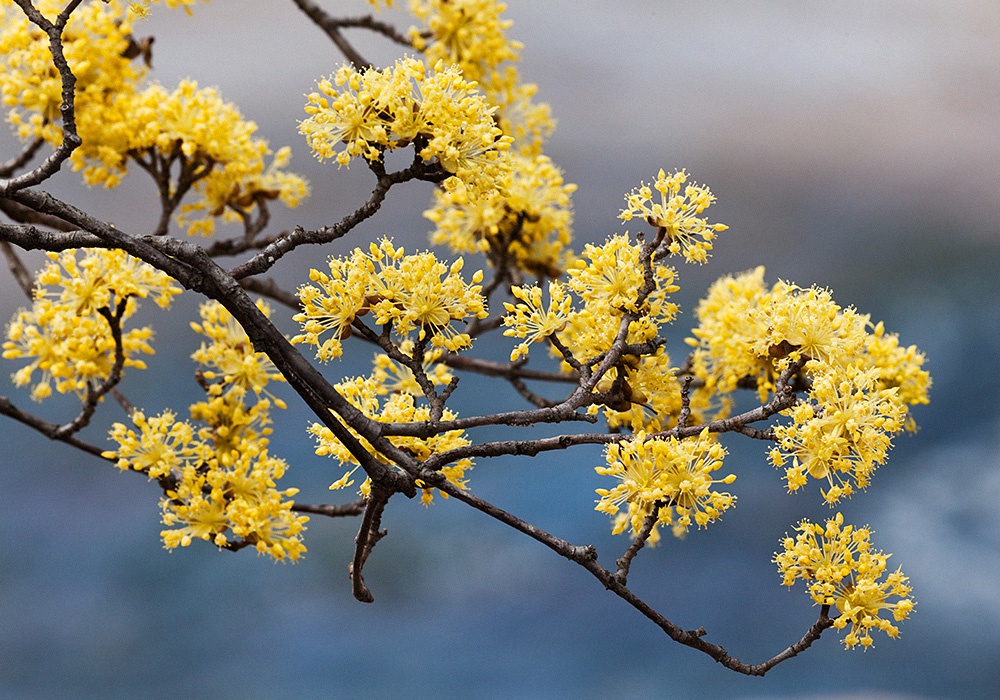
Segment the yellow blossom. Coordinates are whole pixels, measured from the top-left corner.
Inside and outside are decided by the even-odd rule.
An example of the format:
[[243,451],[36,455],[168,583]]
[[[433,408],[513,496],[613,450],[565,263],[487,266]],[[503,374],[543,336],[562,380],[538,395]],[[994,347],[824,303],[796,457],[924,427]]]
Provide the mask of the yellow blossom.
[[[318,346],[317,357],[324,361],[341,356],[341,341],[352,333],[350,326],[358,318],[370,313],[377,325],[392,324],[398,336],[404,338],[416,329],[419,340],[427,340],[434,348],[442,348],[455,352],[471,346],[471,336],[456,330],[451,323],[471,317],[484,318],[488,315],[479,283],[482,279],[481,270],[473,274],[471,286],[459,274],[464,263],[461,258],[448,267],[429,252],[406,255],[402,248],[395,248],[387,238],[378,244],[372,243],[367,254],[356,248],[348,258],[329,258],[330,275],[313,269],[309,278],[320,286],[304,285],[297,290],[304,310],[292,318],[300,323],[303,332],[292,339],[292,343],[305,343]],[[321,342],[320,335],[332,330],[332,336]]]
[[[384,392],[380,382],[372,377],[356,377],[337,383],[336,388],[343,396],[368,417],[384,422],[412,423],[430,420],[430,409],[425,405],[418,404],[414,396],[408,393],[393,393],[383,400]],[[432,455],[469,445],[470,441],[461,430],[452,430],[426,438],[402,436],[389,436],[389,441],[395,446],[405,450],[419,460],[426,460]],[[317,440],[316,455],[334,457],[342,464],[358,465],[357,459],[333,434],[330,429],[319,423],[313,423],[307,431]],[[450,483],[466,489],[466,472],[473,467],[472,459],[464,458],[442,468],[441,472]],[[362,445],[384,464],[397,468],[351,428],[349,428]],[[421,501],[427,506],[433,501],[433,489],[418,484],[422,492]],[[341,488],[347,485],[352,469],[334,483],[330,488]],[[359,490],[366,498],[370,492],[370,479],[365,479]],[[445,421],[455,419],[458,415],[446,408],[440,418]],[[448,494],[440,492],[446,499]]]
[[822,364],[849,364],[854,360],[865,340],[865,318],[858,315],[854,309],[841,307],[833,301],[829,290],[812,287],[805,289],[779,280],[768,296],[768,303],[760,310],[762,322],[766,321],[767,329],[754,345],[754,350],[760,357],[769,356],[777,359],[805,357]]
[[[860,362],[862,367],[878,369],[878,388],[897,388],[899,400],[906,406],[929,403],[928,392],[931,385],[930,375],[923,367],[925,356],[915,345],[904,347],[900,345],[898,335],[885,332],[884,324],[880,322],[873,327],[872,332],[866,335],[863,351]],[[911,431],[916,430],[916,424],[908,410],[904,427]]]
[[[506,61],[516,61],[522,45],[506,38],[505,32],[513,23],[500,17],[506,6],[494,0],[411,0],[410,12],[427,25],[426,29],[411,28],[410,35],[415,47],[424,52],[430,64],[442,60],[449,64],[457,64],[463,74],[470,80],[480,81],[487,75],[489,70]],[[425,32],[430,34],[430,39],[425,38]]]
[[[645,183],[625,196],[627,208],[621,211],[620,218],[627,222],[637,215],[643,217],[649,225],[666,230],[665,245],[670,254],[683,254],[687,262],[705,263],[716,233],[727,230],[728,226],[721,224],[709,224],[700,215],[716,200],[709,188],[693,184],[688,185],[681,191],[687,180],[686,171],[680,170],[668,175],[661,169],[652,188]],[[654,189],[660,194],[659,202],[654,202]]]
[[371,161],[381,161],[383,151],[399,149],[416,143],[418,156],[425,162],[435,162],[454,177],[445,180],[444,187],[462,189],[477,197],[488,194],[497,188],[512,167],[504,154],[511,142],[494,123],[493,110],[473,83],[464,78],[456,67],[437,62],[429,72],[423,62],[408,57],[383,70],[371,68],[358,71],[346,64],[331,77],[318,82],[318,91],[308,95],[305,110],[310,116],[300,124],[300,131],[306,138],[315,155],[322,160],[335,159],[341,165],[347,165],[353,157],[361,157]]
[[905,410],[896,389],[877,389],[877,371],[848,366],[813,377],[808,401],[801,402],[785,413],[792,415],[792,423],[774,428],[777,446],[771,450],[770,459],[775,466],[784,468],[789,491],[794,491],[807,483],[807,477],[826,480],[830,488],[822,492],[825,500],[832,505],[844,497],[852,496],[856,488],[866,488],[875,469],[885,462],[891,443],[891,435],[902,430]]
[[[372,377],[378,384],[378,395],[400,392],[420,397],[424,393],[411,369],[383,353],[379,353],[374,357]],[[441,348],[431,348],[425,352],[421,363],[423,371],[433,386],[447,386],[451,381],[453,376],[448,367],[439,361],[444,352]],[[411,339],[405,339],[399,345],[400,352],[412,359],[415,345]]]
[[[870,631],[878,629],[886,632],[889,637],[896,638],[900,631],[890,620],[880,616],[883,611],[892,613],[893,621],[906,620],[916,604],[910,597],[911,588],[899,569],[883,577],[889,555],[872,548],[870,528],[856,528],[850,525],[844,526],[842,514],[838,513],[821,525],[804,520],[795,528],[798,532],[795,538],[787,536],[782,540],[783,551],[775,554],[774,560],[783,578],[783,584],[791,587],[798,578],[807,583],[810,595],[816,604],[835,606],[840,614],[835,618],[834,627],[841,630],[851,624],[851,629],[844,639],[845,647],[851,648],[859,644],[866,649],[874,643]],[[887,602],[890,597],[899,598],[894,602]]]
[[510,358],[512,362],[528,352],[528,346],[532,343],[538,342],[562,330],[566,327],[568,317],[572,310],[572,297],[568,295],[565,285],[557,281],[549,281],[549,304],[547,309],[542,308],[542,291],[540,287],[523,287],[515,286],[510,289],[513,296],[522,301],[515,305],[505,301],[504,306],[509,313],[503,317],[503,323],[510,327],[504,331],[504,335],[526,339],[512,351]]
[[207,424],[196,433],[192,425],[186,422],[177,422],[169,410],[148,420],[140,411],[132,415],[134,430],[118,423],[111,428],[110,439],[118,444],[118,450],[106,452],[104,456],[117,458],[119,468],[141,471],[169,486],[160,504],[166,529],[160,533],[166,547],[188,546],[195,538],[210,541],[220,547],[248,544],[278,560],[297,560],[305,550],[301,535],[308,518],[293,512],[291,498],[298,489],[277,490],[276,484],[288,467],[283,461],[268,454],[267,444],[268,402],[259,402],[248,411],[237,394],[230,393],[192,406],[192,417]]
[[173,412],[167,411],[147,419],[140,410],[132,414],[132,422],[138,432],[119,423],[115,423],[109,434],[110,439],[119,444],[116,451],[106,452],[104,456],[116,458],[119,469],[140,471],[155,479],[168,476],[189,466],[196,466],[205,459],[204,446],[194,440],[194,428],[185,421],[176,421]]
[[[77,80],[74,103],[77,131],[83,143],[72,154],[70,163],[89,183],[115,187],[127,173],[130,161],[154,175],[163,196],[177,196],[179,187],[191,187],[199,196],[181,205],[178,221],[189,233],[210,235],[219,216],[225,221],[243,220],[275,198],[294,207],[309,193],[305,179],[284,171],[290,157],[289,149],[279,150],[268,165],[265,159],[270,153],[266,141],[253,137],[257,125],[244,120],[235,105],[223,102],[215,89],[199,89],[194,81],[183,81],[173,92],[159,85],[140,86],[149,71],[132,63],[141,53],[131,32],[131,16],[148,11],[148,3],[99,2],[95,0],[81,5],[72,15],[63,36],[65,57]],[[54,145],[61,143],[61,82],[51,63],[47,37],[22,15],[5,9],[4,29],[0,31],[0,98],[11,108],[7,117],[22,139],[41,138]],[[44,0],[40,9],[52,15],[62,9],[62,3]],[[166,0],[168,5],[188,8],[193,0]]]
[[[119,94],[130,93],[147,70],[134,64],[126,55],[131,39],[131,25],[127,10],[119,0],[106,3],[93,1],[83,3],[73,13],[62,36],[64,55],[76,79],[74,106],[78,133],[86,144],[103,130],[107,119],[105,112]],[[22,140],[42,138],[55,147],[62,143],[60,103],[62,86],[60,76],[53,66],[47,36],[9,2],[0,7],[0,97],[9,110],[7,118]],[[53,20],[66,4],[60,0],[40,0],[33,4],[47,17]]]
[[[211,394],[220,394],[227,391],[234,391],[241,396],[249,390],[258,395],[266,393],[265,386],[272,381],[286,381],[266,355],[255,351],[245,331],[219,302],[213,300],[200,305],[201,324],[191,323],[192,329],[208,337],[212,343],[203,343],[191,358],[209,369],[202,374],[208,380],[220,380],[209,389]],[[267,317],[272,311],[265,301],[259,300],[256,305]],[[272,398],[280,409],[285,407],[283,401]]]
[[613,534],[618,534],[630,526],[633,536],[641,531],[645,519],[656,509],[657,517],[653,532],[661,525],[671,525],[675,536],[682,537],[694,522],[700,528],[719,518],[723,512],[735,505],[736,497],[728,493],[712,490],[713,484],[731,484],[737,478],[733,474],[720,480],[712,478],[712,473],[721,468],[726,451],[706,429],[699,436],[687,440],[648,438],[641,431],[631,439],[609,444],[605,450],[606,467],[596,467],[597,473],[618,478],[619,484],[610,489],[598,489],[599,500],[596,509],[616,517],[623,505],[627,512],[616,518]]
[[704,382],[707,389],[725,393],[733,392],[741,380],[748,379],[766,385],[771,367],[770,356],[761,357],[753,350],[754,344],[767,333],[767,321],[758,311],[768,303],[769,294],[764,284],[764,266],[736,276],[724,276],[711,285],[705,298],[699,302],[695,313],[699,323],[692,331],[693,337],[686,341],[695,348],[692,354],[692,366],[695,376]]
[[484,197],[471,198],[462,190],[435,190],[435,206],[423,214],[437,226],[431,234],[431,243],[448,245],[451,250],[462,253],[481,251],[495,267],[503,259],[512,258],[519,268],[527,272],[557,278],[570,262],[570,251],[572,215],[570,196],[577,187],[563,182],[562,172],[545,155],[528,156],[513,152],[510,156],[512,169],[502,183],[500,189]]
[[[120,323],[129,319],[139,309],[137,300],[151,296],[164,309],[180,290],[167,275],[119,250],[85,249],[48,254],[51,262],[36,275],[36,286],[32,308],[17,311],[6,329],[7,340],[3,345],[3,357],[9,359],[31,358],[31,363],[12,375],[15,385],[21,386],[30,383],[36,370],[42,375],[32,390],[32,398],[39,401],[51,395],[53,386],[60,393],[76,392],[84,398],[89,384],[109,378],[115,361],[115,342],[109,322],[99,311],[115,314],[118,304],[125,304]],[[146,364],[135,356],[140,353],[151,354],[152,328],[145,327],[121,331],[125,366],[143,370]]]

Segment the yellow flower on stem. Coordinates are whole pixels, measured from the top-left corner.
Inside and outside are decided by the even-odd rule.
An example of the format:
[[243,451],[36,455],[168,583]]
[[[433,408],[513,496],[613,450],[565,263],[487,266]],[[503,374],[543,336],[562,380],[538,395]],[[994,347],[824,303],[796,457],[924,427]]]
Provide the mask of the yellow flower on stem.
[[706,429],[696,437],[685,440],[650,438],[640,431],[631,439],[609,444],[604,452],[607,466],[594,468],[599,474],[614,477],[620,482],[611,489],[598,489],[599,500],[596,510],[615,517],[624,505],[627,512],[616,518],[613,534],[619,534],[629,526],[634,536],[641,531],[645,520],[656,508],[656,521],[650,542],[656,542],[656,529],[661,525],[671,525],[675,537],[683,537],[693,523],[701,528],[720,518],[723,512],[735,505],[736,497],[728,493],[712,490],[715,484],[732,484],[737,477],[731,474],[722,479],[714,479],[711,474],[721,468],[726,451]]
[[[896,638],[900,630],[888,619],[880,615],[884,612],[891,612],[893,620],[897,622],[908,618],[916,603],[910,598],[911,588],[899,569],[883,577],[890,555],[872,548],[870,528],[856,528],[850,525],[844,526],[842,514],[838,513],[821,525],[803,519],[796,528],[798,534],[793,538],[787,535],[782,541],[783,551],[776,553],[774,558],[786,586],[790,586],[800,579],[807,583],[810,595],[817,605],[835,606],[840,614],[835,618],[834,627],[841,630],[851,624],[851,629],[844,639],[845,648],[851,648],[859,644],[866,649],[873,644],[871,630],[883,630],[889,637]],[[889,603],[891,596],[899,599]]]
[[[470,317],[485,318],[488,314],[481,292],[482,271],[474,272],[471,284],[466,283],[460,274],[463,264],[461,257],[448,267],[429,252],[407,255],[402,248],[395,248],[387,238],[378,244],[372,243],[367,254],[356,248],[348,258],[331,257],[329,261],[330,275],[311,269],[309,278],[320,286],[304,285],[297,290],[304,310],[293,317],[301,326],[303,332],[292,339],[292,343],[305,343],[318,346],[317,357],[324,361],[341,356],[341,341],[352,333],[351,325],[356,319],[370,313],[375,323],[381,325],[392,324],[398,336],[404,339],[416,329],[419,341],[428,340],[431,346],[456,352],[471,346],[472,337],[455,329],[452,324]],[[320,335],[332,330],[332,336],[321,342]]]
[[[715,200],[709,188],[693,184],[688,185],[681,191],[687,180],[686,172],[681,170],[668,175],[661,169],[652,188],[644,184],[625,196],[627,206],[618,217],[627,222],[635,216],[641,216],[653,227],[665,229],[666,233],[665,245],[671,254],[683,254],[688,263],[703,263],[707,260],[716,233],[727,230],[728,226],[721,224],[710,224],[700,216]],[[654,201],[654,188],[659,194],[659,202]]]
[[795,491],[808,482],[807,477],[826,480],[831,487],[821,494],[831,506],[844,497],[850,497],[856,488],[867,488],[874,470],[886,461],[892,434],[902,431],[906,410],[895,389],[877,389],[877,371],[848,367],[814,376],[809,394],[811,400],[802,402],[789,410],[793,423],[774,428],[777,445],[770,451],[770,461],[777,467],[784,467],[789,491]]
[[512,362],[527,354],[529,345],[540,341],[562,330],[566,327],[568,317],[572,310],[572,297],[568,295],[565,285],[557,281],[549,281],[549,302],[547,310],[542,308],[542,291],[540,287],[512,287],[511,292],[515,298],[521,300],[519,304],[503,303],[508,313],[503,318],[503,323],[510,327],[504,331],[504,335],[526,339],[512,351],[510,358]]

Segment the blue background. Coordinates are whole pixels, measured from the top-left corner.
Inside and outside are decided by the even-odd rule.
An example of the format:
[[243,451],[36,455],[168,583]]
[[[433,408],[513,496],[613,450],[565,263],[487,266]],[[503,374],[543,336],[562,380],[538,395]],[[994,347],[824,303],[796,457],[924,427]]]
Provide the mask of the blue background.
[[[848,520],[873,525],[876,541],[911,578],[918,607],[897,641],[878,636],[874,650],[845,652],[835,631],[763,679],[739,676],[671,640],[574,564],[459,503],[393,501],[383,521],[389,531],[365,569],[376,603],[354,602],[346,574],[358,520],[311,520],[305,560],[294,566],[197,545],[170,553],[160,547],[157,487],[5,420],[0,437],[0,698],[275,697],[539,698],[664,697],[711,698],[992,698],[1000,687],[998,624],[1000,445],[997,184],[1000,180],[1000,47],[989,30],[1000,22],[997,4],[964,0],[805,2],[510,2],[511,35],[527,44],[521,69],[561,122],[546,150],[580,188],[575,197],[577,246],[615,234],[623,194],[662,168],[683,167],[717,194],[713,220],[729,223],[708,266],[680,268],[682,313],[667,346],[680,358],[694,305],[714,278],[765,263],[768,277],[830,286],[839,304],[854,305],[926,352],[934,381],[931,405],[915,410],[920,433],[902,437],[871,488],[843,508]],[[770,560],[779,538],[800,518],[827,515],[816,493],[788,496],[758,441],[726,440],[740,504],[710,529],[639,554],[629,583],[640,596],[685,629],[703,626],[736,657],[757,663],[798,639],[817,613],[801,588],[784,589]],[[293,168],[311,178],[314,196],[298,211],[276,210],[274,228],[331,224],[365,200],[372,178],[360,165],[349,171],[314,162],[295,130],[305,95],[341,58],[289,2],[217,0],[188,16],[160,8],[135,33],[156,35],[153,76],[169,87],[187,75],[222,89],[275,145],[293,145]],[[592,508],[600,450],[585,448],[536,459],[480,460],[469,482],[477,494],[573,543],[596,545],[606,566],[628,546]],[[184,294],[172,314],[146,309],[159,338],[148,372],[130,372],[123,389],[138,407],[181,411],[200,394],[188,358],[200,341],[187,327],[198,301]],[[280,277],[291,288],[326,257],[385,233],[412,249],[426,246],[428,185],[394,188],[380,215],[328,250],[302,249],[287,258]],[[326,502],[339,467],[313,454],[304,430],[310,417],[288,390],[271,447],[292,465],[283,483],[300,487],[303,502]],[[138,234],[151,228],[153,189],[138,175],[111,192],[82,188],[77,174],[62,172],[49,185],[59,195]],[[454,399],[462,415],[518,404],[515,392],[498,382],[467,379]],[[369,371],[371,349],[357,345],[355,355],[325,368],[332,379]],[[54,421],[73,415],[73,402],[54,399],[38,407],[9,385],[3,392]],[[395,58],[395,46],[353,33],[363,53],[381,65]],[[8,275],[0,275],[0,315],[5,321],[24,300]],[[121,411],[111,404],[84,437],[98,443]],[[502,358],[509,344],[481,342],[476,351]],[[365,2],[342,3],[346,15],[366,12]],[[14,142],[2,133],[3,160]],[[408,27],[398,13],[383,17]]]

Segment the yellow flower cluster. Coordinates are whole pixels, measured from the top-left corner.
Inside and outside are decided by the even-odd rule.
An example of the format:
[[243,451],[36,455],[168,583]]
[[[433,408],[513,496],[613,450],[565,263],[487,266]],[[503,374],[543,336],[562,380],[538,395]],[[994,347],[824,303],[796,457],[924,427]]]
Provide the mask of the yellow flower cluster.
[[[115,100],[118,94],[131,91],[147,71],[126,57],[131,38],[131,25],[126,8],[117,0],[106,3],[90,0],[75,10],[63,34],[63,51],[77,81],[74,105],[78,132],[86,144],[106,126],[104,112]],[[0,96],[4,105],[10,108],[7,117],[22,140],[40,138],[57,147],[62,141],[62,130],[59,125],[62,83],[52,63],[47,36],[37,27],[9,0],[0,0]],[[60,0],[38,0],[34,4],[45,16],[53,20],[66,4]]]
[[423,162],[436,162],[455,178],[446,179],[446,187],[465,188],[474,198],[495,190],[511,167],[504,155],[511,142],[494,123],[493,110],[473,83],[466,80],[455,66],[445,66],[439,61],[429,73],[423,61],[408,57],[383,70],[371,68],[360,71],[346,65],[329,78],[318,81],[319,92],[308,94],[305,110],[310,116],[300,124],[300,132],[305,135],[314,154],[321,159],[336,159],[340,165],[347,165],[355,156],[379,162],[384,151],[400,149],[413,144]]
[[[598,489],[599,500],[596,510],[609,514],[614,520],[613,534],[619,534],[629,527],[634,537],[642,530],[645,519],[656,509],[657,518],[649,540],[653,544],[658,540],[657,527],[670,524],[675,537],[683,537],[693,523],[700,528],[717,519],[736,502],[736,496],[712,489],[715,484],[732,484],[736,478],[732,473],[723,479],[713,479],[712,473],[721,468],[726,451],[706,429],[697,437],[684,440],[648,438],[640,431],[631,439],[608,445],[605,452],[607,466],[594,468],[600,474],[614,477],[620,481],[613,489]],[[624,504],[626,512],[619,512]]]
[[766,400],[767,391],[773,386],[773,367],[770,355],[758,356],[754,350],[755,342],[767,333],[767,319],[753,311],[765,307],[769,302],[769,294],[764,285],[765,268],[760,266],[753,270],[736,276],[725,276],[714,282],[696,308],[696,317],[700,323],[692,331],[694,337],[685,340],[695,348],[692,357],[694,375],[704,382],[707,390],[723,393],[733,392],[740,383],[748,379],[755,381],[760,388],[762,400]]
[[129,158],[153,168],[179,163],[183,177],[194,179],[194,189],[202,197],[181,206],[179,222],[189,234],[209,235],[214,232],[216,216],[225,221],[237,221],[261,202],[280,198],[287,206],[294,207],[309,194],[305,179],[283,171],[292,156],[288,147],[279,150],[268,165],[265,160],[270,152],[266,141],[254,137],[257,127],[253,122],[245,121],[235,104],[224,102],[215,88],[199,88],[196,82],[185,80],[172,92],[156,83],[127,97],[121,95],[104,117],[109,121],[95,138],[86,141],[75,154],[88,163],[84,170],[84,178],[90,184],[115,185],[126,172]]
[[[181,291],[168,276],[119,250],[84,249],[79,260],[77,249],[48,254],[51,261],[36,276],[36,285],[32,307],[18,309],[7,328],[7,340],[3,345],[3,357],[10,359],[32,358],[31,363],[11,375],[16,386],[30,384],[36,369],[41,376],[32,388],[32,398],[38,402],[51,395],[53,387],[60,393],[76,392],[84,398],[88,386],[108,378],[115,362],[115,341],[108,321],[98,310],[115,315],[117,306],[124,302],[121,324],[138,310],[138,299],[152,297],[161,308],[169,307],[172,298]],[[149,343],[153,333],[150,327],[122,330],[122,345],[125,357],[124,366],[145,369],[145,363],[134,356],[139,353],[152,354],[153,350]]]
[[[668,175],[661,169],[652,188],[645,183],[625,196],[628,207],[621,212],[619,218],[627,222],[635,216],[642,216],[650,226],[667,230],[664,244],[672,255],[682,254],[688,263],[706,263],[716,233],[727,230],[728,226],[721,224],[709,224],[700,215],[716,200],[709,188],[692,183],[685,186],[687,174],[683,169]],[[659,193],[659,202],[654,202],[653,189]]]
[[132,415],[133,429],[117,422],[110,432],[110,439],[118,444],[118,450],[106,452],[105,456],[117,459],[118,468],[140,471],[166,485],[166,497],[161,500],[165,529],[161,533],[166,548],[186,547],[195,539],[210,541],[220,547],[249,545],[278,560],[296,561],[305,550],[301,534],[308,519],[291,511],[296,488],[277,490],[276,483],[288,469],[286,463],[267,452],[271,401],[258,398],[251,406],[245,403],[248,388],[260,396],[269,381],[281,380],[263,356],[253,352],[249,339],[220,305],[209,301],[201,307],[202,324],[191,324],[195,330],[211,338],[193,356],[201,365],[221,370],[202,372],[204,378],[218,380],[208,388],[208,400],[191,405],[191,417],[204,425],[197,430],[187,421],[178,421],[170,410],[148,419],[141,411]]
[[537,286],[526,287],[518,286],[511,287],[511,293],[520,303],[503,302],[508,313],[502,321],[509,327],[503,332],[505,336],[525,339],[511,352],[510,359],[513,362],[528,354],[530,344],[539,342],[565,329],[573,311],[572,306],[573,301],[564,283],[554,280],[548,283],[549,303],[547,308],[543,305],[541,288]]
[[[626,233],[610,237],[600,246],[586,245],[581,256],[567,272],[568,282],[549,281],[549,306],[543,306],[541,289],[536,286],[511,288],[517,303],[506,303],[505,335],[525,339],[511,353],[512,362],[527,355],[530,345],[553,336],[585,364],[611,348],[625,312],[637,315],[628,326],[627,344],[641,344],[656,340],[661,325],[671,322],[677,314],[677,307],[667,296],[679,289],[674,283],[676,272],[672,267],[653,262],[654,289],[639,303],[639,291],[645,281],[640,245],[630,242]],[[600,392],[609,390],[622,371],[624,388],[629,395],[624,402],[604,409],[610,427],[628,426],[634,430],[659,431],[680,411],[680,386],[675,379],[669,357],[660,347],[653,353],[641,356],[625,355],[621,366],[612,367],[595,389]]]
[[[418,330],[418,341],[428,340],[433,347],[444,348],[455,352],[471,346],[472,340],[468,334],[458,332],[451,323],[471,317],[484,318],[488,315],[478,282],[482,280],[482,271],[474,273],[471,286],[459,275],[464,263],[461,258],[448,267],[429,252],[406,255],[403,248],[395,248],[387,238],[377,244],[371,243],[368,254],[356,248],[350,256],[342,258],[332,256],[329,260],[329,275],[312,268],[309,279],[320,286],[303,285],[297,290],[304,311],[292,317],[302,325],[303,332],[292,339],[292,343],[304,343],[317,346],[317,357],[325,362],[342,354],[341,341],[351,334],[351,324],[369,312],[377,325],[391,324],[400,338],[404,338],[414,330]],[[332,335],[320,343],[320,335],[332,330]]]
[[514,22],[500,17],[507,6],[495,0],[410,0],[410,12],[424,24],[410,29],[410,35],[414,48],[424,53],[429,64],[439,61],[458,66],[466,79],[476,81],[490,103],[497,108],[497,121],[504,134],[515,138],[518,151],[531,156],[540,155],[543,141],[552,131],[554,124],[548,105],[531,102],[538,86],[521,82],[516,65],[522,45],[506,37],[506,32]]
[[514,140],[509,152],[510,166],[494,190],[483,199],[462,191],[436,191],[434,205],[424,215],[437,225],[431,236],[433,244],[447,244],[456,252],[484,251],[490,264],[497,267],[513,262],[519,269],[538,276],[557,278],[571,261],[570,248],[572,216],[570,197],[577,186],[564,183],[562,171],[542,154],[543,143],[555,127],[548,105],[532,102],[537,86],[520,82],[516,64],[522,46],[504,35],[513,22],[500,18],[506,6],[494,0],[410,0],[411,12],[426,25],[409,30],[414,47],[424,52],[429,64],[438,61],[457,66],[465,78],[476,81],[494,111],[494,120],[505,136]]
[[[843,525],[843,515],[838,513],[821,525],[804,520],[795,528],[798,532],[795,538],[785,537],[782,543],[783,551],[776,554],[774,559],[783,577],[783,584],[790,587],[798,578],[808,583],[810,594],[816,604],[835,606],[839,613],[833,625],[840,630],[851,624],[851,629],[844,639],[845,647],[851,648],[859,644],[866,649],[874,644],[870,632],[877,629],[886,632],[889,637],[896,638],[900,630],[888,619],[880,616],[882,611],[891,612],[894,621],[898,622],[908,618],[916,603],[910,598],[911,588],[899,569],[883,577],[889,556],[871,546],[871,529]],[[894,602],[887,602],[890,597],[899,598]]]
[[437,225],[431,236],[431,243],[448,245],[455,252],[483,252],[492,264],[509,254],[518,268],[534,275],[553,278],[559,277],[573,259],[569,247],[572,237],[572,208],[570,196],[577,188],[572,184],[564,184],[562,171],[548,157],[517,152],[509,154],[512,168],[501,189],[479,199],[470,199],[464,191],[435,190],[434,207],[424,212],[424,216]]
[[770,451],[770,460],[776,467],[785,467],[785,477],[789,491],[797,490],[806,484],[809,477],[827,480],[829,488],[820,492],[831,506],[844,497],[852,496],[856,488],[866,488],[875,469],[885,462],[891,445],[891,435],[901,431],[906,410],[895,389],[877,389],[877,370],[864,370],[848,365],[837,372],[822,373],[814,376],[809,394],[810,401],[798,403],[789,412],[793,422],[775,427],[777,446]]
[[489,76],[490,71],[506,61],[516,61],[523,45],[507,38],[504,33],[514,22],[499,17],[507,6],[494,0],[410,0],[410,12],[426,25],[426,29],[411,28],[410,37],[415,48],[425,53],[429,64],[441,60],[448,64],[456,64],[467,79],[480,82]]
[[[384,401],[379,398],[387,394],[387,388],[374,376],[348,379],[336,385],[337,390],[349,401],[370,418],[384,422],[414,423],[430,420],[430,410],[427,406],[417,405],[414,395],[404,392],[391,393]],[[388,438],[393,445],[405,450],[419,460],[425,460],[432,455],[467,446],[470,442],[462,430],[452,430],[427,438],[393,436]],[[332,456],[344,464],[358,465],[358,461],[327,427],[319,423],[313,423],[308,430],[317,441],[316,455]],[[466,488],[465,473],[473,467],[472,459],[464,458],[442,468],[441,472],[449,482],[461,488]],[[351,428],[351,431],[364,447],[383,463],[398,469],[395,465],[373,448]],[[353,485],[351,477],[357,466],[331,485],[331,491]],[[426,507],[433,501],[433,490],[418,479],[417,486],[422,489],[421,500]],[[370,479],[365,479],[359,490],[366,498],[370,493]],[[441,416],[442,420],[454,420],[458,415],[446,408]],[[440,492],[446,498],[447,494]]]
[[[247,391],[252,391],[258,396],[265,392],[278,408],[285,408],[284,402],[268,393],[265,387],[269,381],[286,381],[268,357],[262,353],[255,352],[246,333],[227,310],[218,301],[209,301],[200,306],[201,324],[191,322],[191,329],[208,337],[211,342],[203,344],[191,357],[198,363],[210,369],[201,373],[206,380],[220,380],[209,387],[209,395],[217,396],[225,392],[233,392],[239,397],[244,397]],[[269,318],[271,312],[270,305],[259,299],[256,306]]]
[[[280,149],[267,165],[268,142],[253,136],[257,125],[244,119],[234,104],[224,102],[215,89],[198,89],[197,82],[183,81],[173,92],[155,84],[140,90],[139,84],[148,70],[133,65],[130,9],[118,0],[103,2],[92,0],[81,5],[72,16],[63,37],[65,58],[77,79],[75,105],[77,130],[83,144],[70,156],[73,168],[82,171],[86,183],[115,187],[126,174],[131,160],[160,178],[173,179],[168,188],[171,193],[192,185],[200,197],[182,206],[179,222],[190,234],[212,234],[217,216],[231,222],[248,215],[263,202],[279,198],[288,206],[296,206],[309,192],[305,179],[283,171],[290,158],[290,149]],[[24,140],[40,137],[56,146],[63,140],[60,122],[61,82],[51,63],[47,37],[20,15],[4,7],[4,27],[0,32],[0,97],[10,109],[8,119]],[[52,16],[62,9],[63,2],[44,0],[40,8]],[[189,0],[168,0],[167,5],[190,4]]]
[[726,394],[741,384],[757,385],[762,402],[773,387],[777,374],[792,361],[804,361],[803,372],[808,381],[808,400],[785,411],[793,423],[774,428],[778,445],[769,453],[773,465],[784,468],[789,491],[805,486],[808,476],[828,481],[829,487],[822,495],[830,505],[868,485],[873,470],[886,459],[892,435],[913,424],[908,406],[926,402],[931,377],[922,367],[925,358],[915,347],[901,348],[897,336],[886,333],[881,322],[873,327],[869,317],[835,304],[828,290],[813,288],[805,289],[780,281],[769,290],[765,287],[763,267],[717,281],[697,309],[699,324],[688,341],[693,346],[692,369],[708,388]]
[[[128,0],[129,10],[133,16],[143,18],[147,16],[150,10],[150,5],[157,3],[162,1],[168,8],[183,7],[188,15],[192,14],[191,7],[197,0]],[[207,3],[210,0],[202,0]]]

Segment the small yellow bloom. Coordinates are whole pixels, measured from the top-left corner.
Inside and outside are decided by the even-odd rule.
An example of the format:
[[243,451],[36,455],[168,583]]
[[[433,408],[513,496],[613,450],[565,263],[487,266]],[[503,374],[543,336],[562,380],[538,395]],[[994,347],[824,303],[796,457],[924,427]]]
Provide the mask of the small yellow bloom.
[[[657,508],[657,520],[653,531],[661,525],[671,525],[675,537],[683,537],[693,523],[702,528],[720,518],[722,513],[735,505],[736,497],[728,493],[712,490],[714,484],[731,484],[736,480],[735,474],[720,480],[712,478],[712,473],[721,468],[726,451],[706,429],[698,436],[687,440],[648,438],[641,431],[631,439],[607,445],[605,456],[608,467],[595,467],[599,474],[616,477],[620,483],[611,489],[597,489],[600,499],[595,509],[614,517],[614,535],[630,527],[634,536],[642,529],[644,520]],[[618,514],[623,505],[627,513]]]
[[[684,186],[687,180],[686,171],[680,170],[668,175],[661,169],[652,188],[644,184],[625,196],[627,206],[618,217],[627,222],[636,216],[641,216],[652,226],[666,230],[665,245],[670,254],[683,254],[687,262],[704,263],[713,247],[714,234],[729,229],[725,224],[710,224],[700,216],[715,200],[709,188],[693,184]],[[659,201],[654,203],[653,188],[660,194]]]
[[[872,548],[870,528],[856,528],[850,525],[844,526],[842,514],[838,513],[821,525],[803,519],[796,528],[798,532],[795,538],[787,536],[782,540],[783,550],[775,555],[774,560],[783,578],[783,584],[791,587],[798,578],[807,583],[809,592],[816,605],[834,605],[839,613],[833,625],[838,629],[851,628],[844,640],[845,648],[851,648],[859,644],[866,649],[874,643],[870,631],[878,629],[895,639],[899,633],[898,628],[879,614],[883,611],[891,612],[895,622],[908,618],[916,603],[910,598],[911,588],[899,569],[883,578],[889,555]],[[893,602],[887,601],[891,597],[898,598]]]

